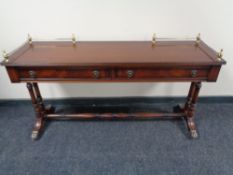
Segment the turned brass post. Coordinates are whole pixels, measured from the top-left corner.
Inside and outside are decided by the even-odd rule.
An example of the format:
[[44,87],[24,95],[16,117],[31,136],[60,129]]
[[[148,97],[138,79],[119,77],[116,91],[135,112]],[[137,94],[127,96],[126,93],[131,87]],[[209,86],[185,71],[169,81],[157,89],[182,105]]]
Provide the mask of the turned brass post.
[[74,34],[72,34],[72,41],[73,45],[76,45],[76,38]]
[[152,46],[155,46],[156,44],[156,34],[154,32],[152,39]]
[[3,52],[4,62],[7,62],[5,63],[9,62],[9,56],[5,50]]
[[28,36],[27,40],[30,46],[31,44],[32,46],[32,38],[29,33]]
[[200,34],[199,32],[196,38],[196,42],[195,42],[197,46],[199,44],[201,40]]
[[219,53],[217,54],[217,58],[220,62],[222,60],[223,54],[223,49],[221,49]]

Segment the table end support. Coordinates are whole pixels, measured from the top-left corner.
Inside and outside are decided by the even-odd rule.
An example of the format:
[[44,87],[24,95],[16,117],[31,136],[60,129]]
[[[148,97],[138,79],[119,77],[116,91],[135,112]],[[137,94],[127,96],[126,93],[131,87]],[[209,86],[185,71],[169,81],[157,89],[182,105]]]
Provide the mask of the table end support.
[[31,138],[34,140],[38,139],[41,134],[44,127],[45,118],[45,114],[54,112],[54,108],[51,106],[45,107],[43,101],[42,97],[41,96],[39,88],[37,83],[32,83],[28,82],[27,84],[27,88],[29,92],[31,99],[36,115],[36,120],[35,125],[32,131]]
[[197,101],[199,92],[201,87],[201,82],[192,82],[190,88],[186,103],[185,104],[183,110],[186,115],[185,116],[186,121],[188,129],[192,138],[198,138],[198,134],[197,129],[194,118],[194,114]]

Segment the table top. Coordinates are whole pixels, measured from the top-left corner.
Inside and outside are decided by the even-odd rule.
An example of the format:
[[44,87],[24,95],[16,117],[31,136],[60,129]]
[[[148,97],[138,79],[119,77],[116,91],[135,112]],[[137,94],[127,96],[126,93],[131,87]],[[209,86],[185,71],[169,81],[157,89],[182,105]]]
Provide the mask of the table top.
[[156,45],[152,47],[152,43],[148,41],[81,41],[73,45],[71,41],[34,41],[32,44],[26,43],[9,55],[9,62],[3,64],[7,66],[73,66],[78,65],[82,66],[95,65],[106,65],[129,64],[149,64],[153,65],[160,64],[181,64],[204,65],[216,65],[225,64],[224,60],[219,61],[217,58],[217,52],[212,49],[202,41],[196,46],[195,41],[156,41]]

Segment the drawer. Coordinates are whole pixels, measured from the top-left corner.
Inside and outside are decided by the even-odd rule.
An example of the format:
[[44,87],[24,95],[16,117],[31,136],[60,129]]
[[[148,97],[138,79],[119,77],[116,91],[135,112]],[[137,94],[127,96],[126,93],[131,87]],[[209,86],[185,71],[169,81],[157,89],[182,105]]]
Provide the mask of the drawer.
[[116,75],[115,75],[117,79],[126,79],[131,80],[129,79],[136,80],[151,80],[155,79],[166,80],[174,80],[191,79],[189,80],[196,79],[201,79],[203,80],[208,78],[208,74],[209,70],[208,68],[159,68],[149,69],[137,68],[129,69],[131,68],[127,69],[120,69],[116,70]]
[[23,69],[19,71],[19,78],[22,80],[50,80],[48,79],[55,80],[60,80],[58,79],[65,80],[75,79],[80,80],[91,80],[106,79],[110,79],[111,77],[110,71],[109,71],[105,69],[69,69],[55,68],[57,69],[51,68],[30,68],[26,69]]

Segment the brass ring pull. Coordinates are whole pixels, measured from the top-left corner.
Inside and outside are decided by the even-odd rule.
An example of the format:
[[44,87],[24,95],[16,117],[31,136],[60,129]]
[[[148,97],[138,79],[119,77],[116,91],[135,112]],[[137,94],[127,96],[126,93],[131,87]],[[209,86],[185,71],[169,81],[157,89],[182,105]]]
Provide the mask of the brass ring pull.
[[193,78],[197,76],[197,70],[192,70],[191,73],[191,75]]
[[94,78],[99,78],[100,74],[101,73],[97,70],[94,70],[93,73]]
[[128,78],[132,78],[134,75],[134,71],[132,70],[128,70],[127,72],[127,76]]
[[34,71],[29,71],[28,74],[29,72],[29,77],[32,78],[36,78],[36,72]]

